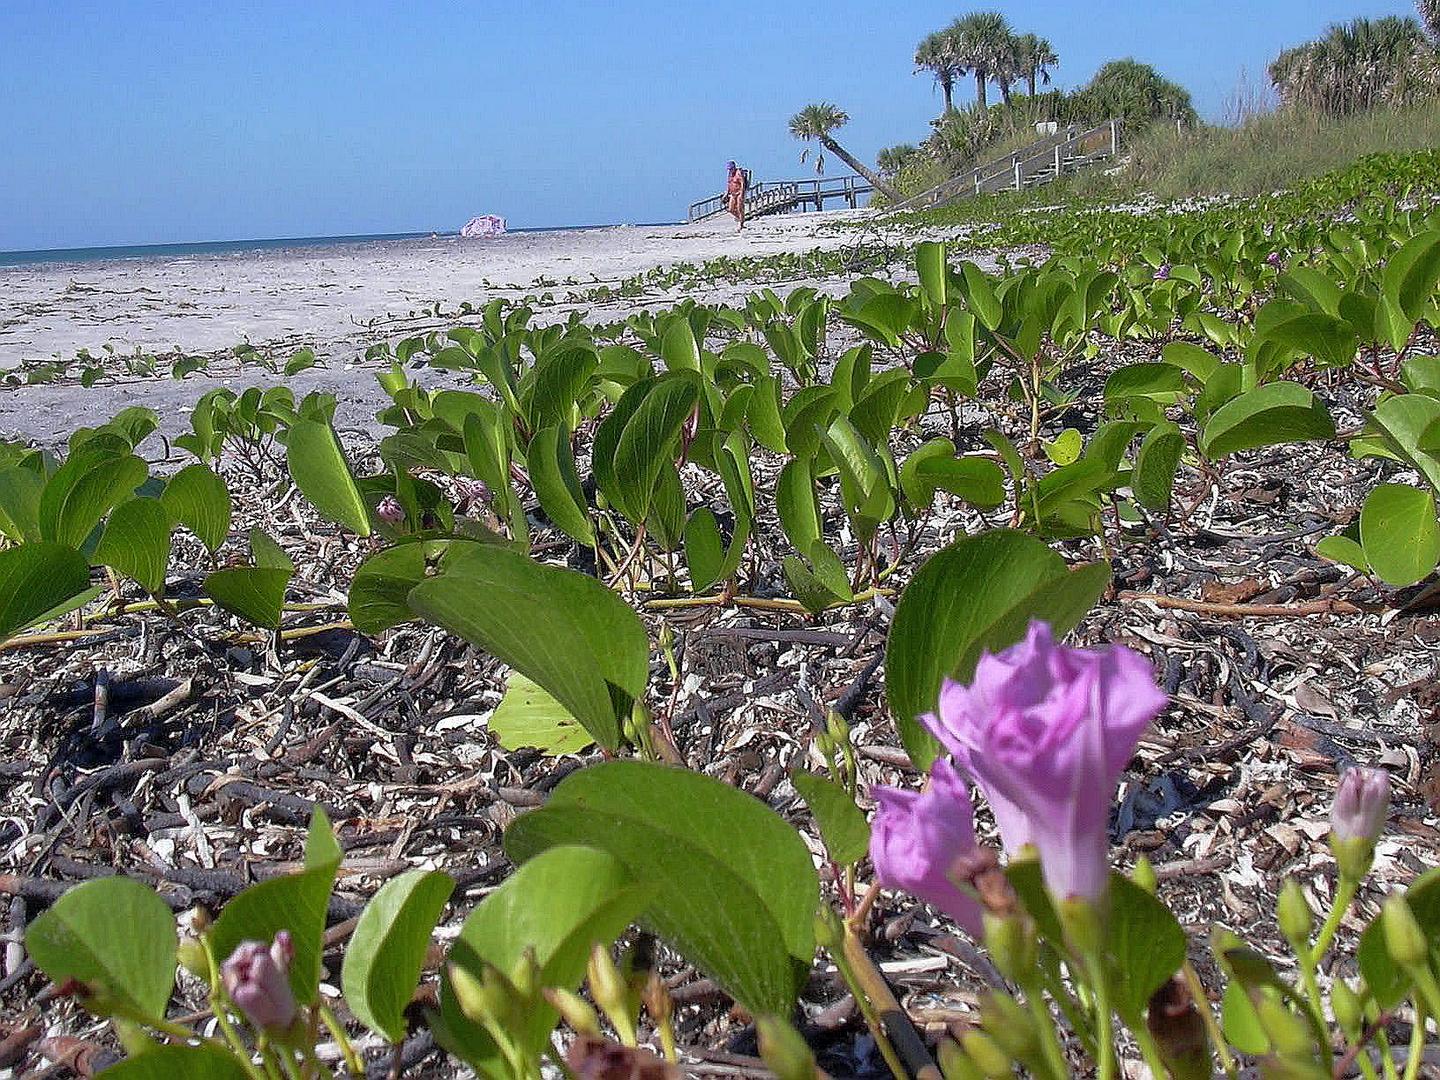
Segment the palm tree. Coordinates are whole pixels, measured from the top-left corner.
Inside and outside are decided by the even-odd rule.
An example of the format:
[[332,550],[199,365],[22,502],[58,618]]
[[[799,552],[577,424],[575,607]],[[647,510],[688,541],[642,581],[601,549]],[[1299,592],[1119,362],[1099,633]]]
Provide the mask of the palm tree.
[[1020,39],[1013,34],[1009,34],[1004,41],[997,46],[992,73],[992,77],[1000,88],[1004,104],[1008,107],[1012,101],[1012,88],[1023,76],[1023,61],[1020,51]]
[[944,105],[942,116],[953,110],[953,94],[955,83],[967,72],[956,60],[953,36],[944,31],[937,31],[928,35],[917,46],[914,60],[917,71],[929,70],[942,91]]
[[[842,110],[829,102],[807,105],[789,120],[789,130],[792,136],[803,141],[816,141],[822,149],[816,158],[817,173],[823,171],[824,152],[828,151],[841,160],[888,199],[897,203],[904,199],[896,190],[837,143],[831,133],[848,123],[850,117]],[[801,155],[802,164],[809,153],[808,148]]]
[[[1037,80],[1042,80],[1047,87],[1051,82],[1050,69],[1059,65],[1059,58],[1049,40],[1028,32],[1017,39],[1017,51],[1020,61],[1020,73],[1027,81],[1029,97],[1034,98],[1037,93]],[[1440,0],[1431,0],[1439,5]]]
[[1000,12],[975,12],[955,20],[947,32],[954,36],[955,57],[959,66],[974,75],[976,82],[976,100],[981,108],[988,107],[987,84],[1003,65],[1014,36],[1007,19]]
[[1289,106],[1313,109],[1334,114],[1346,114],[1386,104],[1401,104],[1431,91],[1434,77],[1433,48],[1415,19],[1391,16],[1377,19],[1358,18],[1346,23],[1332,25],[1320,39],[1282,52],[1270,66],[1269,75],[1283,102]]
[[1417,0],[1417,8],[1421,19],[1431,39],[1436,45],[1440,47],[1440,0]]
[[881,173],[888,178],[893,178],[905,168],[919,159],[923,152],[913,144],[903,143],[884,148],[877,154],[876,163]]

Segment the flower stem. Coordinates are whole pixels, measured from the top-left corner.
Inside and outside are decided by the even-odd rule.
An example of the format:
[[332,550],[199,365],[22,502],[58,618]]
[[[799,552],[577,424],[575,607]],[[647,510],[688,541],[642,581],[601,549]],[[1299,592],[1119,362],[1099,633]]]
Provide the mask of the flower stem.
[[[923,1043],[908,1025],[908,1021],[880,971],[876,968],[854,931],[847,924],[843,931],[843,945],[839,951],[832,951],[832,957],[851,991],[890,1070],[898,1080],[905,1080],[912,1075],[918,1080],[940,1080],[940,1074]],[[910,1064],[909,1070],[902,1062],[890,1033],[886,1028],[886,1019],[893,1016],[897,1039],[908,1034],[906,1057]]]
[[1235,1080],[1238,1075],[1236,1063],[1228,1048],[1228,1044],[1213,1011],[1208,994],[1193,964],[1187,959],[1182,968],[1182,973],[1205,1026],[1209,1040],[1220,1060],[1221,1069],[1229,1080]]
[[1329,950],[1342,920],[1358,889],[1360,882],[1347,876],[1342,875],[1328,916],[1310,952],[1309,964],[1313,968],[1317,968]]
[[1408,1051],[1404,1080],[1417,1080],[1420,1066],[1424,1056],[1424,1049],[1426,1018],[1426,1010],[1423,1004],[1417,1002],[1415,1019]]
[[1046,1005],[1039,979],[1032,978],[1024,988],[1027,1004],[1035,1020],[1046,1065],[1054,1080],[1065,1080],[1069,1072],[1054,1017]]
[[328,1005],[323,1000],[317,1006],[318,1012],[327,1029],[338,1044],[345,1062],[346,1068],[352,1075],[363,1078],[366,1073],[365,1067],[350,1041],[344,1029]]
[[1116,1056],[1114,1022],[1109,979],[1101,961],[1086,958],[1094,999],[1094,1007],[1098,1062],[1097,1080],[1115,1080],[1118,1065]]

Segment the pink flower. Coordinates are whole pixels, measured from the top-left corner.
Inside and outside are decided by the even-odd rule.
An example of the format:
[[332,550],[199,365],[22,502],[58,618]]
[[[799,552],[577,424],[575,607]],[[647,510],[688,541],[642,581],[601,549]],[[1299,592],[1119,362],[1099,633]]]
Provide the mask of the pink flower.
[[967,786],[950,763],[941,759],[933,766],[928,789],[923,793],[888,787],[872,789],[879,806],[872,827],[870,852],[880,884],[907,891],[944,912],[978,939],[983,933],[980,903],[956,885],[949,874],[959,861],[977,851],[973,826],[973,810]]
[[296,1004],[288,979],[288,971],[294,955],[294,948],[289,933],[281,930],[269,946],[257,941],[243,941],[222,965],[222,981],[227,994],[255,1027],[274,1032],[282,1031],[291,1027],[296,1015]]
[[1013,857],[1029,844],[1038,850],[1046,883],[1056,898],[1096,900],[1105,894],[1109,871],[1108,823],[1117,782],[1141,735],[1167,703],[1165,695],[1155,686],[1151,665],[1137,653],[1118,645],[1089,650],[1058,646],[1047,624],[1032,621],[1025,641],[999,653],[982,656],[970,687],[946,681],[940,693],[939,713],[920,718],[982,790],[996,815],[1004,845]]

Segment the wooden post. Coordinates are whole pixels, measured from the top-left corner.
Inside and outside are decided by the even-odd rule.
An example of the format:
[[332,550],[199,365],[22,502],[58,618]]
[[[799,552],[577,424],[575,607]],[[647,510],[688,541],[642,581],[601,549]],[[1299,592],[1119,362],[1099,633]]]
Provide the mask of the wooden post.
[[1014,165],[1014,189],[1017,193],[1022,190],[1022,174],[1021,165],[1017,154],[1013,159]]
[[1110,122],[1111,146],[1111,158],[1118,158],[1118,121],[1113,118]]
[[1063,163],[1062,150],[1062,144],[1057,144],[1054,153],[1054,175],[1057,182],[1062,174]]

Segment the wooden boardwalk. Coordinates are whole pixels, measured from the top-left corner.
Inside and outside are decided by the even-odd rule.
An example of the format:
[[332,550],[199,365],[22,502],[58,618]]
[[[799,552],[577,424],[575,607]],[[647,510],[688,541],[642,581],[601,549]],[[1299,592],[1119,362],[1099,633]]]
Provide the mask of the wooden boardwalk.
[[[858,207],[860,196],[871,193],[872,186],[860,176],[853,175],[799,180],[755,182],[747,191],[745,203],[747,219],[800,209],[822,210],[826,200],[841,199],[852,209]],[[726,213],[727,197],[723,192],[690,204],[687,215],[687,223],[702,222]]]
[[1113,120],[1078,133],[1072,127],[1061,130],[1007,156],[954,177],[896,206],[895,211],[939,206],[973,195],[1009,190],[1017,191],[1050,183],[1062,176],[1098,162],[1117,158],[1120,147],[1119,122]]

